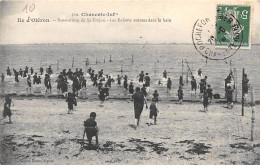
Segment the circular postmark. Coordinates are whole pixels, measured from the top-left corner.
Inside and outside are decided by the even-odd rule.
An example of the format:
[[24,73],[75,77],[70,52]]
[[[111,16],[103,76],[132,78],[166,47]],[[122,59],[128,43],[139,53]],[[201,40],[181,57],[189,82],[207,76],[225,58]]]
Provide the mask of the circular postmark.
[[240,47],[243,39],[243,30],[240,24],[236,18],[231,14],[227,14],[219,16],[218,15],[217,22],[214,24],[211,18],[198,19],[193,26],[192,37],[193,44],[196,49],[201,55],[207,59],[216,60],[222,60],[226,59],[230,57],[236,53]]

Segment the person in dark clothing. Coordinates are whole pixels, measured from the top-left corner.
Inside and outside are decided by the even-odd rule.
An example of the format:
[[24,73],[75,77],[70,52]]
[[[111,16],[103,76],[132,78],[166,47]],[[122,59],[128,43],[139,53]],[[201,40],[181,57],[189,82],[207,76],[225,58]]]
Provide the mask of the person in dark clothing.
[[150,113],[149,117],[150,121],[149,122],[149,127],[151,125],[153,117],[154,117],[154,125],[156,125],[157,117],[158,112],[159,114],[159,110],[158,110],[156,105],[155,102],[152,102],[150,106]]
[[172,86],[172,82],[170,78],[168,78],[167,83],[167,92],[165,93],[170,93],[171,88]]
[[134,92],[134,87],[133,82],[130,82],[129,89],[129,93],[132,95]]
[[143,86],[141,89],[141,91],[145,97],[147,96],[146,85],[144,83]]
[[201,77],[202,76],[202,72],[201,67],[198,71],[198,75]]
[[156,89],[153,94],[153,96],[152,101],[155,102],[156,107],[159,100],[159,95]]
[[196,95],[197,83],[195,79],[194,76],[192,76],[191,83],[191,94],[192,96],[195,92]]
[[78,95],[78,90],[80,89],[80,85],[78,77],[75,75],[74,74],[72,87],[73,93]]
[[178,95],[178,100],[180,104],[182,104],[183,96],[183,91],[182,86],[179,86],[178,93],[177,91]]
[[227,86],[231,81],[231,77],[232,76],[228,75],[225,80],[225,91],[227,91]]
[[97,73],[99,74],[98,77],[101,78],[103,77],[103,69],[100,69],[102,70]]
[[21,77],[23,76],[23,72],[21,68],[20,67],[19,73]]
[[89,74],[90,76],[92,69],[90,66],[87,71]]
[[81,68],[79,71],[79,75],[81,78],[84,74]]
[[208,111],[209,99],[208,94],[205,90],[205,92],[203,92],[203,102],[204,112]]
[[121,83],[121,81],[122,75],[121,77],[118,75],[117,79],[117,83],[120,87]]
[[136,88],[135,92],[136,91],[132,96],[132,97],[134,104],[135,119],[136,127],[140,126],[139,125],[140,119],[141,114],[143,110],[144,102],[146,105],[146,109],[148,108],[146,99],[142,92],[141,92],[139,87],[136,87]]
[[27,93],[29,89],[30,93],[31,93],[31,77],[32,76],[28,75],[27,80],[27,86],[28,84]]
[[46,88],[46,92],[51,92],[51,86],[50,77],[47,73],[46,75],[45,73],[44,84]]
[[165,69],[163,73],[163,78],[167,79],[167,73]]
[[179,81],[179,85],[183,87],[184,85],[183,78],[184,77],[180,76]]
[[17,72],[15,72],[15,81],[18,82],[19,82],[18,75],[19,77],[19,73]]
[[40,69],[40,74],[43,75],[44,70],[41,66]]
[[148,73],[146,73],[144,78],[145,82],[145,86],[148,87],[150,86],[150,82],[151,80]]
[[232,110],[233,106],[233,88],[232,90],[231,85],[230,87],[228,84],[226,93],[227,101],[227,108],[231,108]]
[[68,86],[66,82],[64,81],[60,81],[58,84],[58,89],[62,91],[62,94],[66,93],[68,90]]
[[96,117],[96,113],[95,112],[91,112],[90,114],[90,118],[89,118],[85,121],[84,122],[84,128],[85,126],[83,137],[83,141],[84,139],[85,134],[86,134],[89,144],[89,145],[91,148],[92,138],[93,137],[95,136],[96,140],[96,146],[97,148],[99,144],[98,139],[98,135],[99,129],[97,125],[97,122],[95,121]]
[[102,104],[105,100],[106,96],[106,92],[105,92],[104,88],[100,88],[99,93],[99,98]]
[[90,74],[91,81],[93,81],[95,74],[94,75],[94,70],[92,70]]
[[39,75],[38,78],[36,80],[36,84],[41,84],[41,77]]
[[107,84],[106,84],[104,88],[103,89],[103,90],[105,94],[105,100],[108,100],[109,96],[109,88]]
[[66,69],[63,69],[62,71],[62,75],[65,76],[67,75]]
[[127,76],[125,75],[123,84],[124,86],[125,91],[127,91],[128,87],[128,83]]
[[145,76],[143,71],[141,71],[141,73],[139,75],[139,82],[143,82],[144,80],[144,76]]
[[97,87],[98,85],[97,81],[98,79],[98,75],[96,73],[95,76],[93,78],[93,86]]
[[247,100],[247,96],[249,88],[249,80],[247,76],[247,74],[244,74],[242,82],[242,87],[244,95],[245,102]]
[[25,70],[23,73],[23,78],[27,77],[27,74]]
[[31,74],[32,75],[34,71],[32,67],[30,68]]
[[35,73],[33,77],[33,84],[35,84],[37,80],[37,73]]
[[5,75],[2,73],[1,76],[1,83],[4,82]]
[[7,69],[7,76],[11,76],[11,72],[9,66]]
[[50,65],[48,69],[47,68],[47,72],[49,75],[53,74],[53,72]]
[[87,80],[83,77],[85,76],[82,77],[81,88],[86,88],[86,84]]
[[206,89],[207,95],[208,93],[209,102],[211,102],[213,97],[213,88],[212,90],[211,85],[208,84],[208,88]]
[[76,105],[76,100],[75,96],[71,93],[69,91],[67,98],[66,97],[66,101],[68,104],[68,114],[73,111],[73,105]]
[[11,103],[14,107],[14,104],[11,98],[7,95],[3,101],[4,103],[3,118],[4,119],[5,119],[7,115],[9,118],[9,123],[11,124],[12,123],[11,120],[11,115],[12,115],[10,107],[11,107]]
[[71,80],[73,79],[73,73],[70,68],[67,73],[68,78]]
[[110,77],[112,76],[109,76],[107,82],[108,87],[111,88],[111,84],[114,80]]
[[100,79],[100,82],[98,84],[98,91],[100,91],[103,85],[102,81]]
[[27,73],[28,75],[28,66],[26,66],[24,71],[25,73],[25,78]]
[[203,80],[202,78],[199,84],[200,86],[200,94],[203,95],[206,89],[206,86],[204,81]]

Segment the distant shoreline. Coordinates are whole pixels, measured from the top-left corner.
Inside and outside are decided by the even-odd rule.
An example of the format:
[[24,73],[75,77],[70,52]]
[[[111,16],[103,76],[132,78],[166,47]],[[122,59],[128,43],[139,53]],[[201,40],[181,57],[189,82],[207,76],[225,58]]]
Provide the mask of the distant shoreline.
[[[0,46],[14,45],[18,46],[29,45],[194,45],[191,43],[30,43],[26,44],[0,44]],[[260,44],[252,44],[250,45],[256,46],[260,45]],[[212,45],[210,44],[204,44],[207,45]]]

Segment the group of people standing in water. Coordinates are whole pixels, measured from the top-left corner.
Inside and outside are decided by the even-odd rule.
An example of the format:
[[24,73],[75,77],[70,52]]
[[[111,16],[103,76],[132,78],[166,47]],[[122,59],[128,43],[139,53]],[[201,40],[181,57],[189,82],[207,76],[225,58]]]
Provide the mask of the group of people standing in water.
[[[148,109],[147,98],[146,100],[151,83],[151,79],[149,73],[142,71],[137,75],[138,81],[142,87],[138,87],[134,88],[133,80],[129,80],[128,75],[118,75],[116,79],[114,79],[108,75],[104,75],[104,70],[96,71],[90,67],[87,70],[93,87],[97,88],[98,96],[101,102],[102,103],[109,98],[109,92],[113,83],[115,83],[119,86],[123,85],[124,91],[130,93],[130,98],[134,103],[134,107],[136,123],[137,127],[139,124],[140,118],[144,105],[144,103]],[[72,113],[77,105],[77,98],[80,93],[85,93],[86,97],[87,84],[87,80],[82,69],[76,69],[74,72],[70,69],[63,69],[58,76],[56,81],[58,93],[59,93],[65,97],[68,104],[68,113]],[[41,66],[39,72],[40,76],[32,67],[30,69],[26,66],[24,70],[20,69],[19,71],[13,70],[15,78],[15,82],[19,82],[19,76],[27,79],[27,92],[31,92],[31,88],[32,84],[37,85],[41,84],[41,75],[44,75],[44,85],[46,89],[46,93],[51,93],[52,88],[51,79],[51,75],[54,73],[50,65],[45,71]],[[207,80],[207,76],[203,76],[201,68],[196,74],[200,80],[198,83],[192,74],[190,83],[191,87],[191,96],[196,96],[197,89],[199,89],[199,95],[202,101],[205,113],[208,109],[208,106],[211,102],[213,98],[213,90]],[[150,113],[149,118],[151,119],[149,125],[152,123],[152,119],[154,119],[154,124],[156,124],[158,109],[159,94],[157,90],[154,90],[153,95],[152,102],[150,105]],[[232,93],[234,89],[232,87],[232,71],[225,80],[225,89],[228,106],[233,106],[233,102]],[[179,84],[177,94],[179,103],[182,104],[184,94],[183,89],[184,83],[183,76],[179,76]],[[168,75],[165,69],[161,76],[166,80],[166,93],[170,93],[173,84],[171,79]],[[5,101],[4,117],[9,116],[11,121],[10,99],[8,96]],[[7,76],[11,76],[12,74],[9,66],[7,69]],[[244,79],[246,84],[249,80],[245,74]],[[1,76],[3,83],[5,75],[3,73]],[[162,85],[161,79],[157,84]],[[31,75],[33,80],[31,82]]]

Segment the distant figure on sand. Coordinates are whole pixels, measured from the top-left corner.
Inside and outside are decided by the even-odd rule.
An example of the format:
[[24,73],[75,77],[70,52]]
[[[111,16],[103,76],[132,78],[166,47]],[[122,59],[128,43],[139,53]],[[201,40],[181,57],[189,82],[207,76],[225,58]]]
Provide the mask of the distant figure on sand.
[[151,80],[148,73],[146,73],[144,78],[145,82],[145,86],[148,87],[150,86],[150,82]]
[[196,95],[197,83],[194,77],[195,76],[192,76],[191,83],[191,95],[195,95],[194,94]]
[[68,115],[71,111],[72,114],[73,109],[73,105],[77,106],[75,105],[77,105],[76,98],[75,94],[69,92],[67,95],[66,101],[68,104]]
[[125,91],[127,91],[128,87],[128,80],[126,75],[125,75],[123,84],[124,86]]
[[144,72],[142,70],[141,73],[139,75],[139,82],[143,82],[144,80]]
[[179,84],[180,86],[184,86],[183,78],[180,74],[179,80]]
[[141,89],[141,91],[144,95],[146,98],[147,94],[146,85],[144,83],[143,86]]
[[163,73],[163,78],[167,79],[167,73],[165,69]]
[[85,121],[84,122],[84,128],[85,126],[83,137],[83,144],[84,142],[84,137],[86,133],[86,135],[89,143],[89,147],[91,147],[92,141],[92,137],[95,136],[96,140],[96,146],[97,148],[99,144],[98,139],[98,135],[99,129],[97,125],[97,122],[95,121],[96,117],[96,113],[95,112],[91,112],[90,114],[90,118],[89,118]]
[[11,115],[12,115],[10,107],[11,107],[11,103],[14,107],[14,104],[11,98],[7,95],[3,101],[4,103],[3,117],[4,118],[0,120],[2,120],[6,118],[7,115],[9,118],[9,123],[11,124],[12,123],[11,120]]
[[178,93],[177,91],[178,95],[178,100],[181,105],[182,103],[183,97],[183,93],[182,86],[179,86]]
[[121,81],[122,75],[121,77],[118,75],[117,79],[117,83],[120,87],[121,83]]
[[1,77],[1,82],[5,82],[4,81],[5,76],[2,72]]
[[150,106],[150,113],[149,117],[150,121],[149,122],[149,127],[151,125],[153,117],[154,117],[154,125],[156,125],[157,117],[157,113],[158,115],[159,111],[156,106],[155,102],[152,102]]
[[19,82],[19,78],[18,80],[19,76],[18,78],[19,74],[16,70],[15,75],[15,82]]
[[208,111],[209,100],[208,93],[205,91],[203,94],[202,100],[204,109],[204,112]]
[[132,95],[134,92],[134,87],[133,82],[130,82],[129,89],[129,93]]
[[155,102],[156,107],[159,100],[159,95],[156,89],[153,94],[153,96],[152,101]]
[[245,102],[247,100],[247,96],[249,88],[249,80],[247,76],[247,74],[244,74],[242,82],[242,87],[244,95]]
[[45,73],[44,84],[46,88],[46,93],[50,93],[51,91],[51,84],[50,77],[47,73],[46,75]]
[[208,93],[209,102],[211,102],[213,97],[213,89],[212,89],[210,84],[206,85],[209,87],[206,89],[207,95]]
[[142,92],[141,92],[139,87],[136,87],[135,93],[132,96],[132,98],[134,102],[134,106],[135,118],[135,123],[137,128],[139,126],[140,118],[141,114],[143,110],[144,102],[146,105],[146,109],[148,108],[147,103],[147,101],[145,97]]
[[40,74],[42,75],[44,70],[43,67],[40,67]]
[[171,78],[168,78],[167,83],[167,92],[165,93],[170,93],[171,87],[172,87],[172,83]]
[[7,69],[7,76],[11,76],[11,72],[9,66]]
[[198,71],[198,76],[202,77],[200,76],[202,76],[202,71],[200,67]]
[[31,94],[31,75],[28,75],[27,79],[27,83],[28,87],[27,88],[27,92],[30,92]]
[[231,108],[233,108],[233,91],[232,87],[228,85],[227,88],[226,94],[227,100],[227,108],[233,109]]

